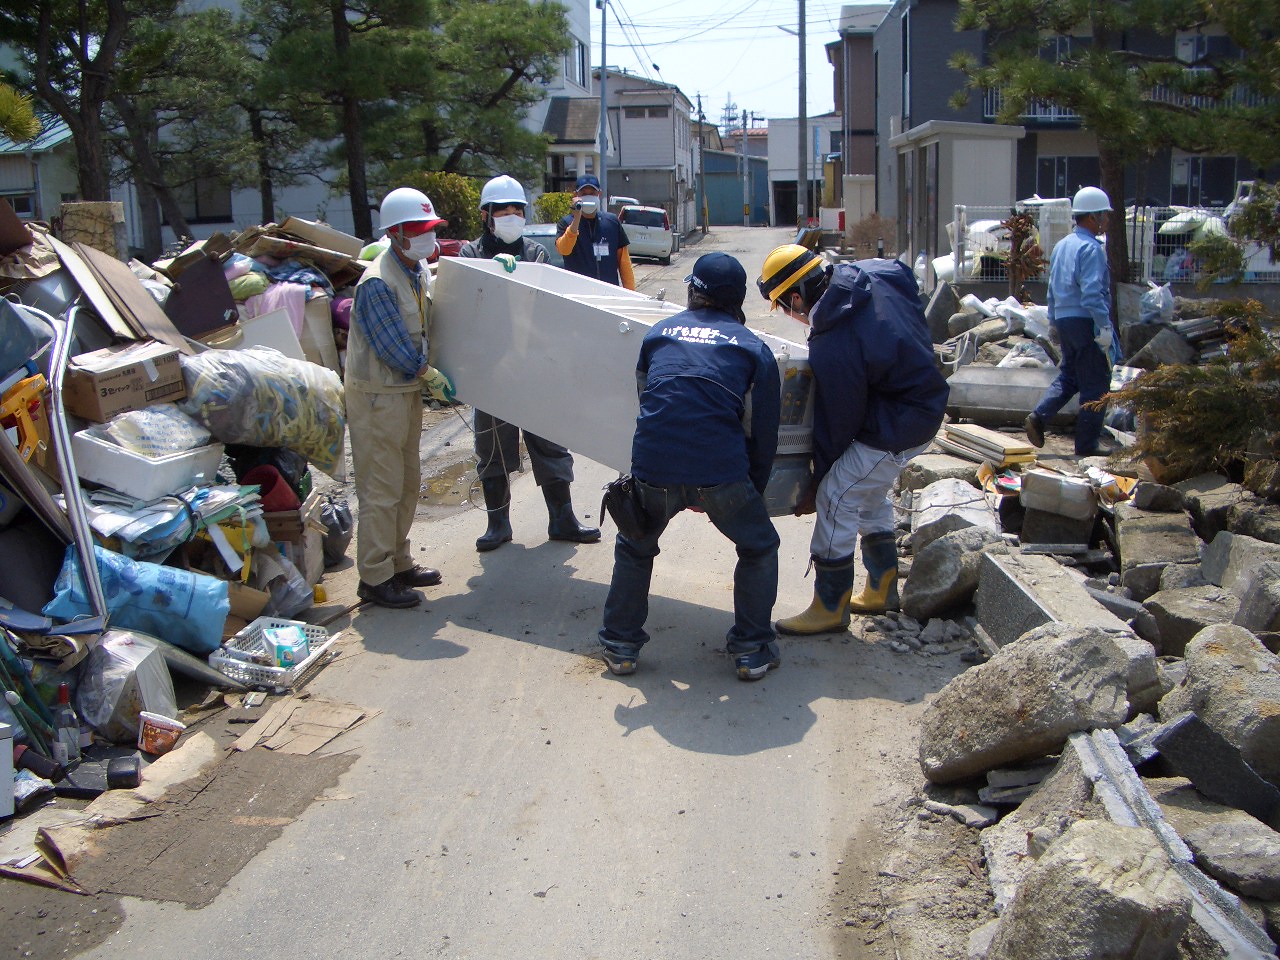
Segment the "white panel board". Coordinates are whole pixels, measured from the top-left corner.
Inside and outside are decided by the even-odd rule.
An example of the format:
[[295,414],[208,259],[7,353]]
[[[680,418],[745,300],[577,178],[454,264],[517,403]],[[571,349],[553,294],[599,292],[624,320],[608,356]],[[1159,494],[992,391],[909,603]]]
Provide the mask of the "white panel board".
[[[650,327],[684,308],[544,264],[522,263],[509,275],[495,261],[461,258],[441,258],[434,287],[431,334],[433,359],[453,380],[460,400],[624,473],[629,470],[632,438],[638,409],[635,370],[642,339]],[[808,451],[811,440],[811,390],[806,347],[759,333],[781,359],[783,384],[784,433],[783,451]]]

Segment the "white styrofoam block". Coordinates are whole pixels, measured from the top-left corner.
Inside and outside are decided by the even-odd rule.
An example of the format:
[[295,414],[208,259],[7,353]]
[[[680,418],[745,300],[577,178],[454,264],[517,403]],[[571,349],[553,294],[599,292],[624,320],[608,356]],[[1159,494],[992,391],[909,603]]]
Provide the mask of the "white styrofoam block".
[[72,435],[72,451],[78,476],[126,494],[142,502],[150,502],[165,496],[184,491],[195,485],[213,483],[223,454],[223,444],[215,443],[160,458],[145,457],[93,435],[88,428]]
[[[652,325],[682,311],[682,307],[544,264],[522,263],[509,275],[496,261],[443,257],[434,283],[430,333],[433,362],[453,379],[459,400],[624,473],[630,469],[631,447],[638,407],[635,371],[642,338]],[[782,450],[800,453],[811,448],[812,390],[805,346],[758,333],[780,359],[783,375],[784,420],[795,421],[782,429]]]
[[14,771],[12,759],[13,749],[13,730],[9,724],[0,722],[0,820],[14,815]]

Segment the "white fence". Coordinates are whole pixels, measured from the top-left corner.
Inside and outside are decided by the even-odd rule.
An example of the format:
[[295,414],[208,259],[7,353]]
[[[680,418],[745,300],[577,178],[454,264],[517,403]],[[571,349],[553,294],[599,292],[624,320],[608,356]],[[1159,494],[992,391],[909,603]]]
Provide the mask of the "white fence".
[[[954,283],[1007,280],[1006,261],[1010,248],[1009,231],[999,225],[1014,212],[1030,214],[1036,226],[1032,241],[1040,246],[1046,267],[1036,279],[1047,280],[1047,261],[1054,246],[1074,228],[1069,200],[1020,201],[1012,207],[956,205],[954,222],[948,225],[954,256]],[[1210,234],[1226,234],[1227,208],[1131,207],[1125,210],[1130,268],[1128,282],[1195,282],[1201,278],[1201,265],[1189,252],[1188,245],[1194,240]],[[1244,245],[1245,270],[1243,283],[1280,282],[1280,264],[1272,261],[1267,250],[1256,244]]]

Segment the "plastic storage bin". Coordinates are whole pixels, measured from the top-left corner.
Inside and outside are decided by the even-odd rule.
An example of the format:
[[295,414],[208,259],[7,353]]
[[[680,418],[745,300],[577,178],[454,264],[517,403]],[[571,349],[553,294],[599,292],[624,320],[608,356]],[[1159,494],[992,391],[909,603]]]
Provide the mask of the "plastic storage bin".
[[[224,643],[223,647],[209,656],[209,664],[230,678],[248,685],[289,687],[326,653],[338,635],[330,636],[325,628],[297,621],[280,618],[259,617]],[[268,628],[294,626],[301,627],[309,643],[310,654],[293,668],[285,668],[269,665],[272,652],[267,650],[263,630]],[[264,662],[254,662],[253,657],[260,657]]]
[[216,443],[163,457],[155,458],[144,457],[85,431],[80,431],[72,435],[72,449],[78,475],[83,479],[98,483],[146,502],[186,490],[197,484],[212,484],[223,454],[223,444]]

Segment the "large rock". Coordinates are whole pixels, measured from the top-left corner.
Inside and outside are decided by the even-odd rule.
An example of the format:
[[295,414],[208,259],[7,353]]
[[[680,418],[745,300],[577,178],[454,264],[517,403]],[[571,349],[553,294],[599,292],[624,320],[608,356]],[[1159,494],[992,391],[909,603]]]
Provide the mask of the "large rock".
[[970,601],[978,586],[980,563],[983,549],[999,544],[998,552],[1010,552],[998,533],[984,528],[973,527],[946,534],[928,544],[913,560],[910,574],[901,593],[901,609],[916,620],[923,621],[936,617]]
[[1172,330],[1163,327],[1154,337],[1126,361],[1126,365],[1152,371],[1163,365],[1182,365],[1191,363],[1197,355],[1195,349],[1183,338]]
[[1121,567],[1121,583],[1130,590],[1133,599],[1142,601],[1157,591],[1163,569],[1172,563],[1195,563],[1199,558],[1199,543],[1184,514],[1155,513],[1141,510],[1128,504],[1120,504],[1115,511],[1116,528]]
[[948,329],[950,317],[960,309],[959,299],[953,285],[949,283],[940,283],[935,289],[925,310],[925,317],[933,343],[942,343],[954,335]]
[[970,484],[978,489],[976,474],[980,464],[947,454],[925,453],[912,459],[900,475],[898,483],[899,491],[913,491],[922,489],[939,480],[948,479],[958,479]]
[[1264,561],[1249,568],[1237,582],[1237,590],[1241,598],[1238,611],[1233,619],[1234,623],[1254,633],[1280,631],[1280,561]]
[[1203,827],[1185,834],[1183,838],[1195,856],[1197,864],[1206,872],[1241,895],[1263,900],[1280,900],[1280,834],[1253,818]]
[[1227,517],[1227,529],[1234,533],[1243,535],[1274,544],[1280,544],[1280,505],[1257,499],[1233,506]]
[[999,534],[999,527],[994,511],[981,491],[958,479],[944,479],[936,481],[913,495],[913,514],[911,538],[912,553],[915,557],[931,542],[944,534],[965,528],[976,527]]
[[1217,533],[1228,528],[1228,518],[1233,508],[1254,500],[1253,496],[1240,485],[1230,481],[1220,474],[1208,473],[1181,482],[1174,485],[1183,495],[1186,508],[1190,513],[1193,527],[1198,536],[1206,542],[1212,541]]
[[1132,503],[1140,509],[1155,512],[1172,512],[1184,510],[1183,494],[1175,487],[1157,483],[1153,481],[1141,481],[1135,488],[1132,495]]
[[1241,610],[1241,600],[1225,588],[1209,584],[1201,586],[1158,591],[1145,601],[1144,606],[1151,613],[1156,632],[1156,637],[1147,636],[1140,627],[1139,634],[1152,643],[1161,655],[1182,656],[1190,640],[1206,627],[1219,623],[1231,623]]
[[1258,774],[1272,784],[1280,786],[1280,659],[1264,647],[1249,631],[1235,625],[1221,624],[1206,628],[1189,643],[1185,651],[1186,675],[1182,683],[1169,692],[1159,703],[1159,716],[1167,721],[1185,711],[1192,711],[1214,730],[1239,749],[1243,758]]
[[[959,335],[971,329],[988,318],[986,314],[976,309],[968,307],[963,307],[955,312],[948,318],[946,326],[946,334],[943,341]],[[935,342],[939,342],[933,332],[931,326],[931,334]]]
[[929,703],[922,718],[919,757],[925,777],[938,784],[961,780],[995,768],[1056,753],[1074,731],[1120,726],[1127,717],[1127,658],[1108,634],[1099,629],[1053,624],[1034,630],[998,651],[990,660],[971,669],[948,683]]
[[1008,908],[1002,913],[986,960],[1097,960],[1102,957],[1129,960],[1162,960],[1171,956],[1191,920],[1191,902],[1184,885],[1153,836],[1145,828],[1121,826],[1109,822],[1090,820],[1077,822],[1046,850],[1024,879]]
[[1200,567],[1204,577],[1210,582],[1237,592],[1237,584],[1249,569],[1264,561],[1280,561],[1280,544],[1274,544],[1241,534],[1224,531],[1219,533],[1203,549]]

